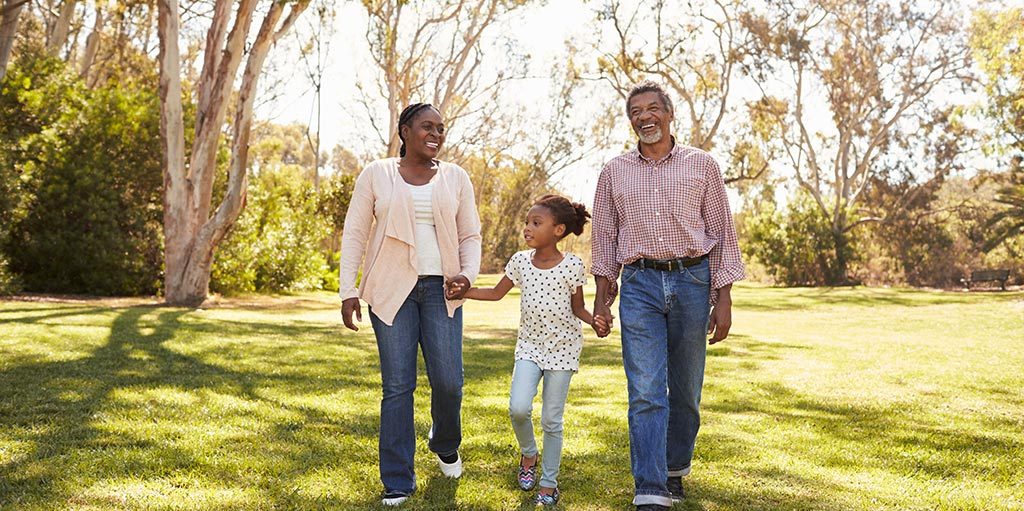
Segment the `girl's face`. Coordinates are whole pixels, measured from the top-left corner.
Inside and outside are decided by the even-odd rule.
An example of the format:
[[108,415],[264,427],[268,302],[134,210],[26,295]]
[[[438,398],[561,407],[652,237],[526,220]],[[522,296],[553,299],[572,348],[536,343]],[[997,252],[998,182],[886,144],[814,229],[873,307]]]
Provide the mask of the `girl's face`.
[[445,127],[440,115],[434,108],[427,108],[417,113],[408,126],[404,125],[400,127],[404,132],[407,155],[425,159],[435,159],[438,155],[445,140]]
[[534,249],[547,246],[554,245],[562,238],[565,232],[565,224],[556,224],[556,220],[548,208],[538,205],[531,208],[528,212],[523,232],[524,238],[528,246]]

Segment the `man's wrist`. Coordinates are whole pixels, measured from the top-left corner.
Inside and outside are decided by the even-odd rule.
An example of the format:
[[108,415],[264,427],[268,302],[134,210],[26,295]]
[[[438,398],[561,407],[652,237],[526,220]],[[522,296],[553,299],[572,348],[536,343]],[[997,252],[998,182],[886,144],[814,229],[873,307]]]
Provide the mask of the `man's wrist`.
[[716,303],[721,303],[725,302],[731,304],[731,285],[727,285],[722,287],[715,290],[716,296]]

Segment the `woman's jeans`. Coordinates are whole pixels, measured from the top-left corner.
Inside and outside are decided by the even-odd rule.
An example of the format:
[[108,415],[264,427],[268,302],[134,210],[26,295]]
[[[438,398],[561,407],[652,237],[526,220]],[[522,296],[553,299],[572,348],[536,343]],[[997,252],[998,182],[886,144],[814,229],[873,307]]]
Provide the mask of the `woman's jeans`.
[[526,360],[516,360],[514,368],[510,396],[510,414],[514,431],[522,454],[527,457],[535,457],[538,453],[531,416],[533,399],[537,392],[538,385],[543,378],[541,425],[543,432],[543,448],[541,486],[556,489],[561,457],[563,430],[563,413],[573,370],[541,370],[536,363]]
[[380,475],[385,490],[412,493],[416,487],[414,464],[415,440],[413,406],[413,396],[417,383],[417,349],[421,346],[431,392],[432,433],[428,444],[431,451],[443,457],[455,453],[461,444],[461,407],[463,380],[462,347],[462,308],[457,309],[453,318],[448,318],[442,276],[421,278],[399,310],[391,326],[384,324],[371,310],[370,315],[379,350],[383,395],[381,402],[379,443]]
[[675,271],[664,271],[625,266],[621,278],[620,320],[624,367],[628,385],[631,468],[635,483],[634,505],[651,504],[671,506],[671,498],[666,486],[667,477],[683,475],[689,471],[699,425],[699,406],[704,373],[709,315],[710,271],[707,259],[697,265]]

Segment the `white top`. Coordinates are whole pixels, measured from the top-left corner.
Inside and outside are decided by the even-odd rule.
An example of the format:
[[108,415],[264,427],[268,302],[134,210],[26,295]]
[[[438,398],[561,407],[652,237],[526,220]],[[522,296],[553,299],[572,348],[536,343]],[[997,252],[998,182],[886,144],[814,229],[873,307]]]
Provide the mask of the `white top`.
[[511,257],[505,268],[505,275],[521,289],[521,319],[515,353],[515,360],[529,360],[535,363],[543,370],[567,370],[578,371],[583,342],[581,321],[572,313],[571,298],[574,291],[586,283],[585,265],[580,258],[570,253],[565,253],[562,261],[551,269],[538,269],[532,262],[534,250],[519,251]]
[[432,198],[434,183],[431,181],[423,185],[408,185],[412,196],[414,209],[414,227],[415,245],[417,257],[417,270],[419,275],[443,275],[439,245],[433,217]]

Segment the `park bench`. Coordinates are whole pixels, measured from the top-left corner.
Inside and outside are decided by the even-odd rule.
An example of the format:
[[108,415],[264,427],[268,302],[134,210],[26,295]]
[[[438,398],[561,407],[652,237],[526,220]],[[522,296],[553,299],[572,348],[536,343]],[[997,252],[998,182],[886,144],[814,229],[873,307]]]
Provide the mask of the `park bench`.
[[990,281],[998,281],[1002,290],[1006,290],[1006,283],[1009,278],[1010,269],[1001,269],[999,270],[975,270],[971,272],[969,279],[961,279],[962,284],[963,282],[970,290],[971,284]]

